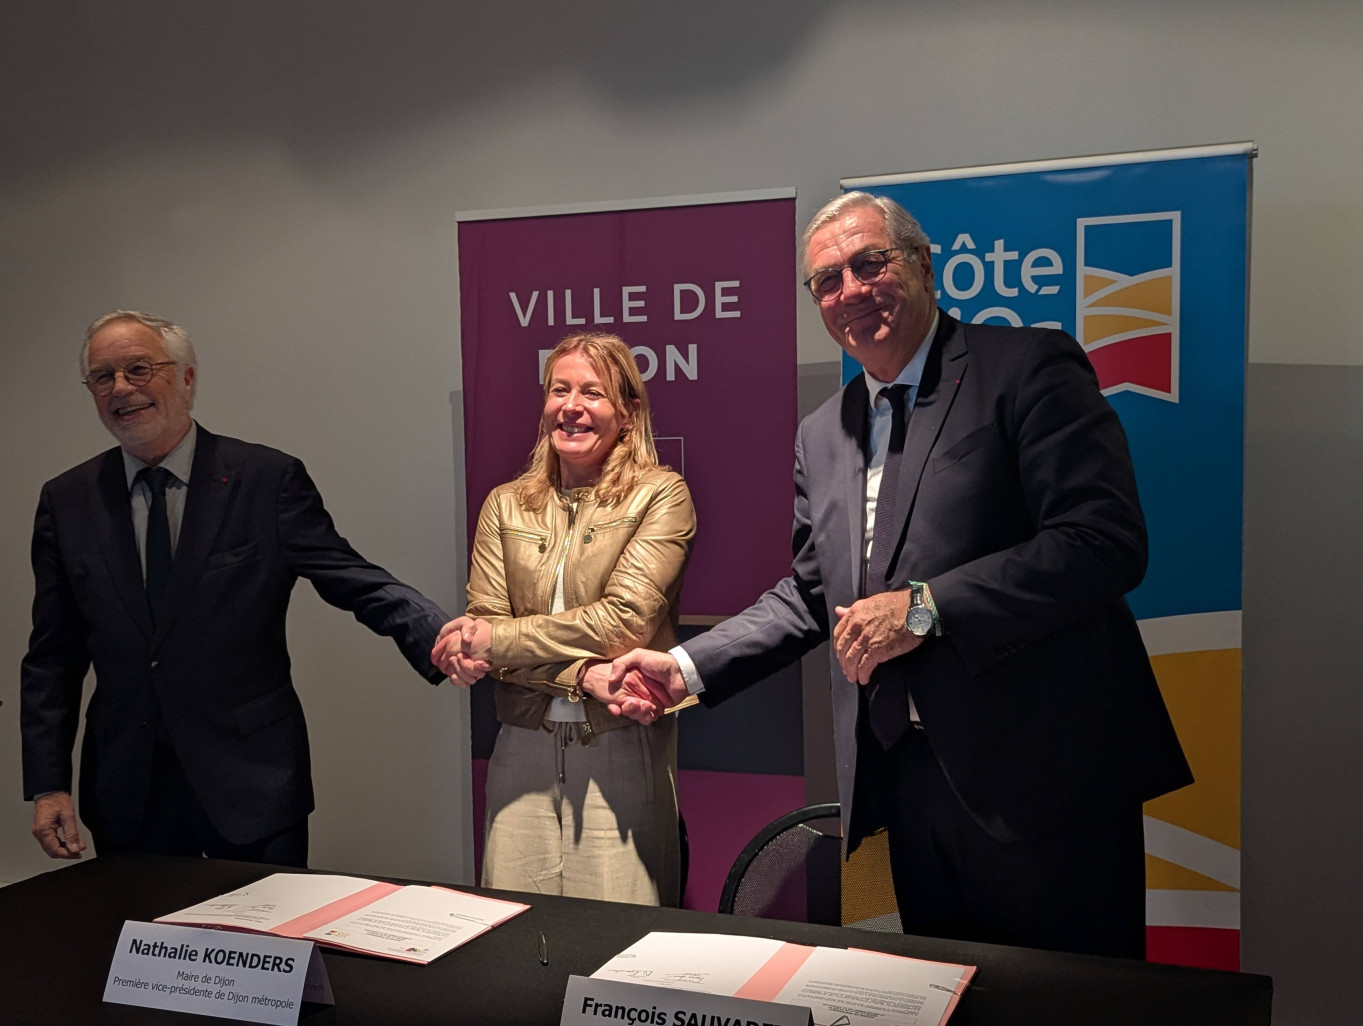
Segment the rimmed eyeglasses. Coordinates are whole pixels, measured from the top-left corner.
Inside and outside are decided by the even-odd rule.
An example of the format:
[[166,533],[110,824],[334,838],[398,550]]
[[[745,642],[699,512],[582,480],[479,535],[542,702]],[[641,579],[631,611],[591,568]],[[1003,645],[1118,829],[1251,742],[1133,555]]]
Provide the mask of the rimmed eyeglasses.
[[135,360],[120,368],[94,371],[81,380],[95,397],[104,397],[110,395],[115,386],[117,375],[121,373],[125,381],[132,387],[141,387],[149,383],[161,367],[176,364],[173,360],[161,361]]
[[817,301],[829,300],[841,292],[844,281],[844,271],[850,270],[856,280],[864,284],[874,284],[884,276],[893,253],[902,252],[912,256],[914,249],[902,247],[891,247],[883,249],[867,251],[856,256],[844,266],[819,270],[803,283]]

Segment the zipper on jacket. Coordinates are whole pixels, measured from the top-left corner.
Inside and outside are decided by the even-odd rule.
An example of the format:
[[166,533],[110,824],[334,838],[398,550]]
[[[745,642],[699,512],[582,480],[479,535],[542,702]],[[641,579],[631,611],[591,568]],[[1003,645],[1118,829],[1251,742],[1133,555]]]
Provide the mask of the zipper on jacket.
[[616,527],[638,523],[639,519],[638,515],[629,515],[606,522],[590,525],[584,533],[584,544],[588,543],[593,540],[594,533]]
[[509,535],[521,538],[537,543],[539,552],[542,553],[546,551],[546,547],[547,536],[539,533],[513,527],[504,526],[500,528],[502,535]]
[[[551,582],[561,581],[568,553],[575,527],[575,523],[578,506],[578,499],[573,499],[568,509],[568,525],[562,546]],[[548,603],[545,608],[552,608],[553,594],[551,589]],[[566,582],[564,588],[565,600],[566,604]]]

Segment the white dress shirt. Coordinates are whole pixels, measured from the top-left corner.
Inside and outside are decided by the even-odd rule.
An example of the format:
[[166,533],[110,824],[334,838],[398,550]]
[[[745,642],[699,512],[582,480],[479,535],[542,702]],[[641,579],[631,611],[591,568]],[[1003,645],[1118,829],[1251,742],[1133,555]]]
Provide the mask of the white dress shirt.
[[[194,455],[198,429],[196,423],[191,423],[190,429],[179,443],[158,465],[171,473],[172,477],[166,488],[166,502],[172,557],[177,547]],[[145,583],[146,567],[146,534],[152,495],[150,486],[145,480],[133,485],[137,472],[151,466],[124,449],[122,453],[126,479],[130,492],[130,510]]]

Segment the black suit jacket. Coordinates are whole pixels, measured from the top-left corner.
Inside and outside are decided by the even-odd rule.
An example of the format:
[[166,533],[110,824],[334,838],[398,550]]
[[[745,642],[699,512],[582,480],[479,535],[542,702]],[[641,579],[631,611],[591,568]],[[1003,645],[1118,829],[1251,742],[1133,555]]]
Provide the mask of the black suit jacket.
[[[983,827],[999,840],[1036,836],[1184,785],[1192,780],[1124,595],[1142,580],[1146,563],[1146,535],[1125,435],[1078,343],[1061,331],[962,324],[942,312],[908,429],[895,509],[900,547],[887,586],[901,590],[912,580],[927,581],[949,633],[882,667],[906,680],[935,753],[958,796]],[[792,574],[742,613],[685,645],[706,685],[701,700],[712,705],[828,639],[835,605],[849,606],[860,594],[869,396],[860,376],[802,422],[797,438]],[[830,658],[839,794],[850,849],[874,823],[852,813],[857,757],[859,690]]]
[[97,836],[125,844],[141,823],[159,720],[214,827],[232,843],[249,843],[302,820],[313,808],[308,742],[301,705],[292,685],[285,635],[286,609],[296,578],[308,578],[326,602],[350,611],[371,630],[393,638],[414,668],[434,683],[442,679],[428,657],[445,615],[441,609],[358,554],[337,532],[301,462],[277,450],[211,434],[200,427],[170,583],[169,617],[153,631],[141,573],[121,451],[112,449],[45,484],[36,516],[32,553],[36,587],[31,638],[22,669],[22,733],[25,795],[71,789],[71,759],[85,674],[93,664],[96,684],[87,709],[81,768],[80,812]]

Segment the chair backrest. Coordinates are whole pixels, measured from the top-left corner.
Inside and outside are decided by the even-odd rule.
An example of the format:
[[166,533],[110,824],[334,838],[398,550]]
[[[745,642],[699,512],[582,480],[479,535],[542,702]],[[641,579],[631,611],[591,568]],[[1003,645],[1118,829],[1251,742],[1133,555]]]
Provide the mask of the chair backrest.
[[782,816],[761,830],[738,856],[726,879],[718,909],[721,914],[737,914],[832,925],[841,925],[841,902],[840,879],[842,842],[838,803],[811,805]]

